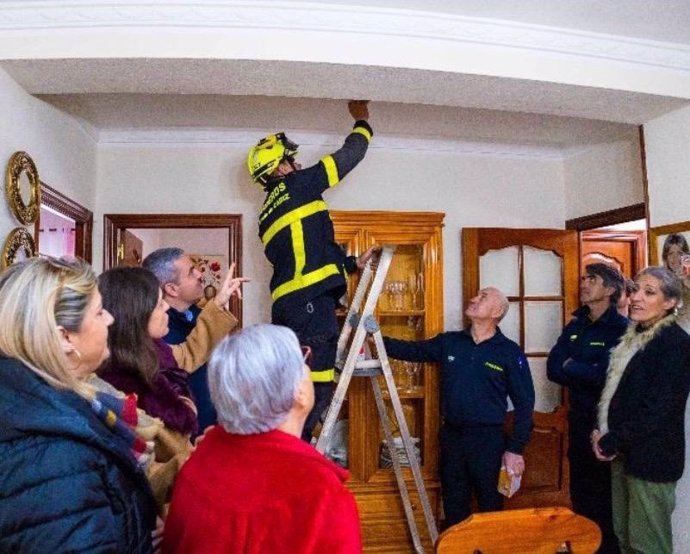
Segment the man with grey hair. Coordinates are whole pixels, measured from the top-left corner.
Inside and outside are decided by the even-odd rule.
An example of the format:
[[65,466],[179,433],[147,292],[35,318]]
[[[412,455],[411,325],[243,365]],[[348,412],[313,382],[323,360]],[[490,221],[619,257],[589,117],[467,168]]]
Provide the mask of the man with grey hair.
[[[142,265],[156,275],[161,287],[164,301],[170,306],[167,312],[169,317],[169,333],[162,339],[167,343],[173,345],[183,343],[196,325],[201,309],[196,304],[203,296],[203,281],[201,273],[183,249],[175,247],[168,247],[155,250],[144,259]],[[208,389],[206,363],[190,374],[188,381],[198,412],[198,427],[201,433],[207,427],[216,423],[216,413],[211,401]]]
[[311,352],[306,346],[302,352],[297,337],[289,328],[272,325],[254,325],[227,337],[218,345],[209,362],[209,382],[212,398],[218,413],[219,425],[208,432],[178,476],[166,524],[162,551],[172,553],[205,552],[279,552],[359,554],[362,550],[360,524],[353,494],[343,485],[349,474],[299,438],[314,403],[314,388],[307,363]]
[[[496,488],[502,464],[511,475],[521,476],[525,467],[522,453],[530,437],[535,396],[529,365],[519,345],[501,334],[498,324],[508,311],[509,303],[504,294],[494,287],[486,287],[469,301],[465,314],[472,324],[463,331],[442,333],[431,339],[415,342],[384,338],[387,354],[394,358],[418,362],[436,362],[441,364],[441,412],[444,421],[440,431],[440,469],[446,528],[465,519],[471,514],[471,493],[476,492],[479,511],[497,511],[503,508],[503,498]],[[506,440],[503,429],[507,408],[507,397],[514,405],[514,428],[511,436]]]

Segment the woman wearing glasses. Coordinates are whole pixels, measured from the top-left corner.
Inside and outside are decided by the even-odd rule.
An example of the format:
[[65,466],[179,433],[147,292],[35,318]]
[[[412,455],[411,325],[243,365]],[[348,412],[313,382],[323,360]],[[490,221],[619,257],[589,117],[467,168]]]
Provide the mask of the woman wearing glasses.
[[218,414],[219,425],[207,433],[178,476],[166,525],[162,551],[172,553],[243,553],[248,552],[361,553],[361,539],[358,514],[353,496],[343,485],[349,474],[300,439],[303,426],[314,403],[314,390],[307,363],[310,350],[301,350],[296,335],[286,327],[258,324],[225,338],[215,350],[208,365],[209,385],[212,400]]

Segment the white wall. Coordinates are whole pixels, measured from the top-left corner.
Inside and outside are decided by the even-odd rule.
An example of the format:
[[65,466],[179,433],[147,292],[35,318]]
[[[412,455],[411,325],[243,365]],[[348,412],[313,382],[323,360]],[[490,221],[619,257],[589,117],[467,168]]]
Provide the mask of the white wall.
[[[558,160],[521,157],[438,153],[419,149],[406,151],[376,148],[374,144],[366,159],[338,187],[326,193],[325,198],[332,209],[355,210],[437,211],[446,213],[444,236],[444,270],[445,323],[447,328],[456,328],[460,321],[460,228],[466,226],[545,227],[562,228],[565,220],[562,163]],[[102,214],[143,212],[162,213],[243,213],[243,274],[253,279],[244,291],[244,315],[246,324],[268,321],[270,312],[268,285],[270,271],[257,236],[256,215],[264,196],[246,175],[245,159],[248,144],[168,144],[100,145],[99,156],[94,262],[99,268],[102,260]],[[305,164],[316,163],[324,148],[302,147],[300,158]]]
[[650,224],[652,227],[686,221],[690,220],[690,106],[656,119],[644,125],[649,193]]
[[[659,118],[644,125],[647,161],[650,221],[651,227],[687,221],[690,221],[690,174],[688,161],[690,152],[690,106]],[[686,410],[685,426],[686,430],[686,468],[677,488],[677,502],[673,517],[674,539],[674,552],[681,554],[690,552],[690,473],[688,467],[690,463],[690,406]]]
[[565,159],[564,164],[566,219],[572,219],[635,204],[644,202],[644,195],[639,137],[636,131],[629,135],[608,143],[598,144]]
[[[93,207],[96,178],[96,146],[94,141],[74,119],[24,92],[4,71],[0,69],[0,156],[3,172],[12,153],[20,150],[28,152],[36,164],[40,179],[86,207]],[[8,208],[7,203],[3,201],[0,210],[0,238],[3,242],[9,231],[18,225]]]

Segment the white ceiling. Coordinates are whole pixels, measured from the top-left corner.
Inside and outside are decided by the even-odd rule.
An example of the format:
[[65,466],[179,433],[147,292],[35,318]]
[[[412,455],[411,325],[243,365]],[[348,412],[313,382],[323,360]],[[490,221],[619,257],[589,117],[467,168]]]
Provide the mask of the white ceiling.
[[[571,149],[634,134],[637,125],[689,103],[690,89],[681,94],[683,79],[690,79],[690,1],[665,1],[662,7],[648,0],[523,0],[519,2],[492,0],[370,0],[366,1],[306,0],[299,2],[186,2],[195,10],[176,14],[180,19],[170,23],[160,1],[160,13],[134,0],[116,1],[117,13],[93,9],[113,2],[41,2],[0,0],[0,53],[0,66],[28,91],[81,120],[98,140],[131,140],[167,131],[185,133],[214,130],[294,129],[322,133],[342,131],[342,98],[369,98],[378,136],[524,145],[549,149]],[[217,17],[231,17],[239,54],[185,55],[186,21],[211,44],[216,28],[195,18],[210,6],[229,8]],[[245,30],[241,22],[248,4],[261,9],[262,20],[275,13],[278,27],[269,29],[281,48],[265,55],[258,31],[255,43],[241,37],[255,24],[247,10]],[[369,35],[351,35],[363,44],[372,37],[380,43],[358,58],[355,44],[333,53],[325,45],[349,39],[347,25],[368,29]],[[402,38],[412,47],[397,60],[387,48]],[[122,41],[120,30],[145,33],[140,54],[135,40]],[[300,53],[297,35],[323,46],[323,51],[304,45],[307,55]],[[341,18],[343,33],[334,32],[328,17]],[[112,33],[110,49],[92,41],[106,37]],[[523,56],[521,64],[500,63],[514,55]],[[145,42],[164,32],[154,48]],[[488,71],[480,73],[484,54]],[[300,18],[305,21],[305,29],[296,28]],[[464,57],[452,49],[461,44]],[[171,54],[178,44],[183,54]],[[437,53],[447,46],[447,58]],[[474,63],[470,72],[460,66]]]

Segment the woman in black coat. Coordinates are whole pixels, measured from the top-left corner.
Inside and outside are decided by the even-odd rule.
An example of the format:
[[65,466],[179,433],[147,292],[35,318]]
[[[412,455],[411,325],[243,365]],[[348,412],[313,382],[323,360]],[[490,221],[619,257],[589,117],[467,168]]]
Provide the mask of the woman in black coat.
[[0,276],[0,552],[50,552],[147,553],[152,552],[152,534],[156,520],[155,505],[143,469],[150,452],[146,444],[134,433],[135,403],[126,407],[123,400],[98,391],[89,384],[89,379],[108,355],[107,331],[114,318],[102,307],[94,271],[84,262],[34,258],[12,266]]
[[650,267],[641,271],[635,278],[636,289],[631,295],[630,312],[631,326],[612,353],[607,374],[607,381],[599,404],[598,427],[591,436],[595,454],[600,461],[612,461],[612,490],[614,529],[623,552],[673,553],[671,518],[675,503],[675,487],[684,470],[685,454],[685,408],[690,386],[690,338],[676,323],[676,313],[681,297],[681,282],[670,270],[660,267]]

